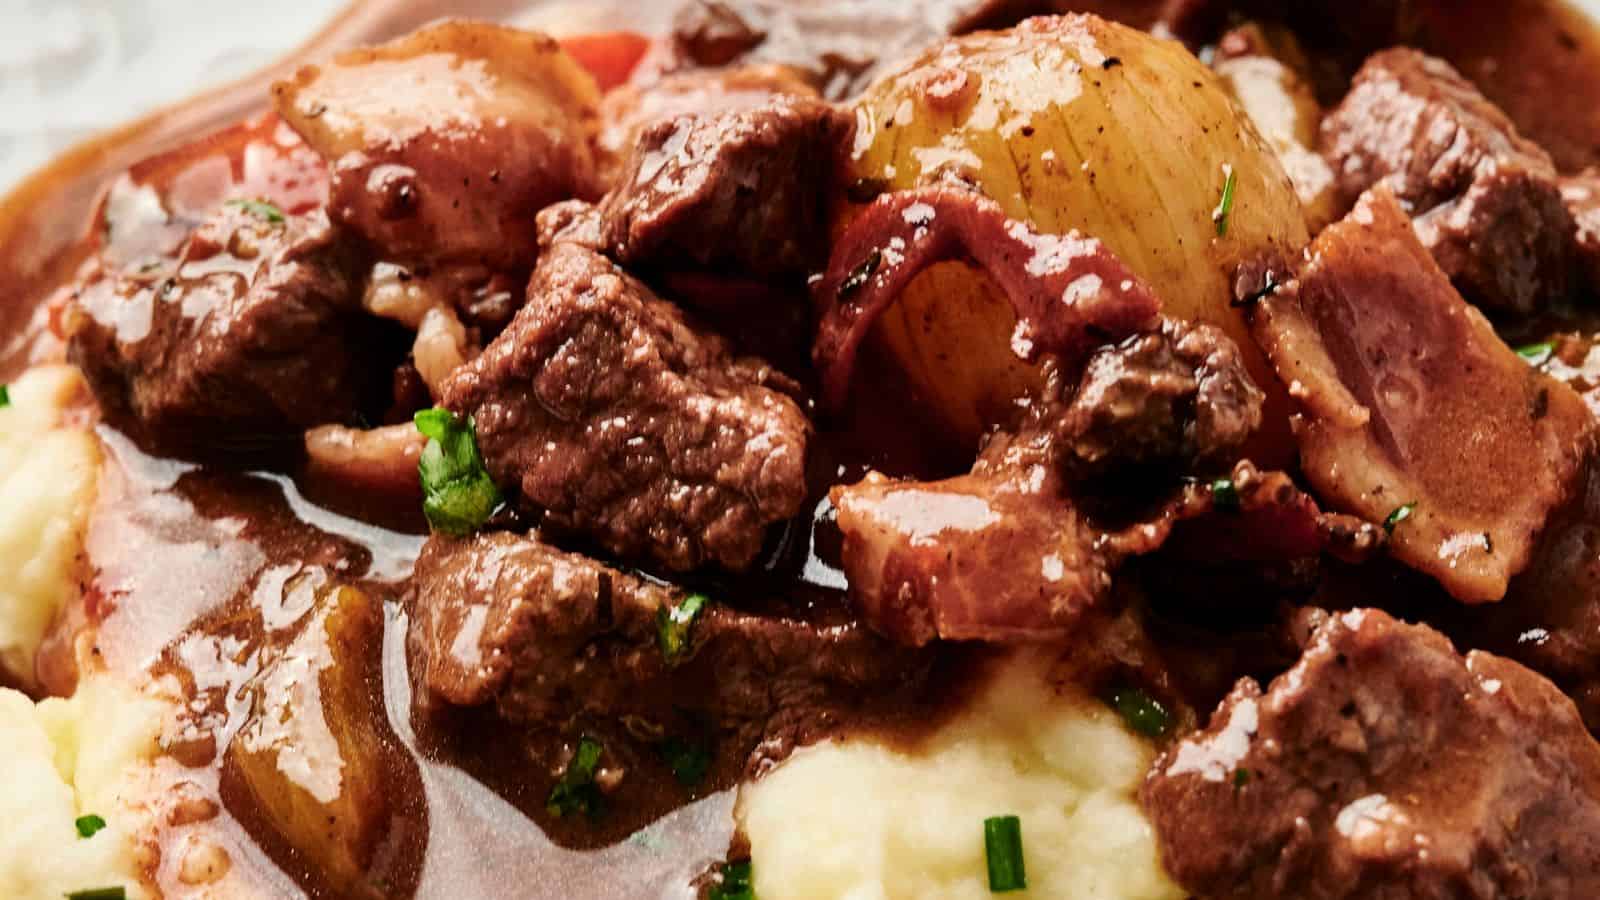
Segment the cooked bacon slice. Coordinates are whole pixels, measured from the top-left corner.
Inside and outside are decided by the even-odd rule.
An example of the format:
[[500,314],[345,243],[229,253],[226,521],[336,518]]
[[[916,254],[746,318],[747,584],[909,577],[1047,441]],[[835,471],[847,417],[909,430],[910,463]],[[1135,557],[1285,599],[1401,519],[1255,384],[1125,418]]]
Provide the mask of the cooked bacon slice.
[[329,216],[373,243],[386,259],[462,262],[512,269],[532,263],[535,216],[544,205],[576,196],[593,198],[600,191],[592,140],[597,130],[599,93],[592,78],[548,36],[483,23],[446,20],[381,46],[347,51],[326,64],[302,67],[293,78],[273,85],[277,111],[333,168]]
[[885,194],[865,209],[839,237],[816,295],[823,313],[813,353],[823,379],[824,401],[835,409],[842,405],[849,387],[858,348],[878,317],[892,305],[913,278],[935,263],[955,258],[969,259],[985,270],[1008,297],[1019,319],[1011,344],[1018,357],[1031,362],[1048,353],[1073,361],[1097,346],[1154,326],[1161,305],[1154,293],[1097,239],[1072,231],[1064,235],[1041,234],[1025,223],[1007,217],[999,205],[971,191],[945,186]]
[[1410,221],[1386,188],[1365,194],[1353,212],[1317,238],[1302,276],[1259,304],[1253,322],[1256,337],[1302,408],[1296,431],[1306,477],[1325,503],[1372,521],[1384,521],[1404,507],[1410,516],[1394,523],[1393,553],[1408,565],[1436,577],[1452,595],[1465,602],[1495,602],[1505,594],[1509,578],[1523,568],[1549,513],[1576,491],[1580,466],[1593,445],[1593,422],[1577,393],[1533,369],[1502,343],[1482,314],[1464,302],[1412,231]]
[[[1328,517],[1282,473],[1262,473],[1247,461],[1236,464],[1224,485],[1190,479],[1129,524],[1105,527],[1086,514],[1079,498],[1108,472],[1149,472],[1154,462],[1185,472],[1202,459],[1225,459],[1249,438],[1262,402],[1227,338],[1211,326],[1166,322],[1160,330],[1096,352],[1076,386],[1070,389],[1056,360],[1045,363],[1045,386],[1018,428],[991,438],[970,474],[938,482],[893,481],[875,472],[857,484],[835,487],[830,496],[844,540],[842,558],[854,603],[868,624],[897,641],[919,646],[936,639],[997,641],[1052,640],[1070,635],[1110,598],[1114,571],[1128,558],[1154,552],[1175,537],[1182,552],[1233,561],[1278,561],[1314,557],[1325,550],[1355,557],[1381,543],[1381,531],[1343,516]],[[1222,406],[1240,427],[1197,429],[1196,422],[1219,420]],[[1207,353],[1152,353],[1157,345],[1213,348]],[[1120,372],[1116,390],[1105,390],[1105,372]],[[1160,363],[1136,376],[1154,358]]]

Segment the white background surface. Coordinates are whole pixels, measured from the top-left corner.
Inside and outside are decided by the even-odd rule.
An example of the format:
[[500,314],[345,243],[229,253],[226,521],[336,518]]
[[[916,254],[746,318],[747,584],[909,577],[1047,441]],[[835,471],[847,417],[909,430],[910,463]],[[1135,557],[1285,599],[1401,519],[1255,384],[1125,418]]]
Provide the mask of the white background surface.
[[343,4],[343,0],[272,0],[241,3],[230,0],[0,0],[0,194],[75,141],[130,119],[156,105],[181,99],[206,87],[241,76],[274,60],[306,39]]

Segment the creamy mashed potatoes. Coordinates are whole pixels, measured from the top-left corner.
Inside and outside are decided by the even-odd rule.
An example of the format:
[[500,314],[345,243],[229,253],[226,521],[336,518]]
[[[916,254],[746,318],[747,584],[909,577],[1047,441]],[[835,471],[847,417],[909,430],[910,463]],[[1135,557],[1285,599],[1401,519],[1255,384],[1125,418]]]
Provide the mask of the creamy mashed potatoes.
[[94,493],[99,459],[97,442],[87,430],[64,423],[63,415],[86,388],[77,370],[66,365],[33,368],[9,386],[10,405],[0,408],[0,508],[6,511],[0,518],[0,669],[4,669],[0,682],[34,686],[34,658],[48,625],[75,588],[74,566],[81,550],[85,524]]
[[1162,872],[1152,831],[1134,795],[1153,757],[1153,747],[1128,731],[1113,712],[1094,702],[1058,697],[1045,681],[1040,660],[1021,656],[1010,663],[971,706],[911,754],[868,740],[834,741],[801,750],[769,775],[742,788],[737,815],[751,843],[756,894],[764,899],[989,898],[982,825],[987,817],[1011,814],[1020,816],[1029,890],[1005,896],[1109,900],[1181,900],[1187,895]]
[[[0,897],[16,900],[59,898],[75,890],[122,886],[130,897],[149,896],[136,880],[135,837],[145,823],[140,801],[143,763],[156,753],[162,706],[105,675],[84,678],[71,700],[48,699],[36,704],[17,691],[0,690],[0,747],[5,757],[0,776]],[[87,838],[80,836],[75,820],[92,813],[106,820],[105,828]]]

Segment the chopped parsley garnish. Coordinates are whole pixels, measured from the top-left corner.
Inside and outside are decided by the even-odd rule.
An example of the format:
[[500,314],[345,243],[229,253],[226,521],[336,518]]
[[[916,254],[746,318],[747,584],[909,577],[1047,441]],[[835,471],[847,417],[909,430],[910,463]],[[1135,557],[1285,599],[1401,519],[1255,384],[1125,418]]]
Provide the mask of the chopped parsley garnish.
[[866,259],[848,274],[839,285],[837,295],[841,298],[845,298],[861,289],[878,269],[882,261],[882,254],[881,250],[874,248]]
[[0,384],[0,408],[6,407],[10,406],[9,386],[4,384]]
[[1162,704],[1143,690],[1135,687],[1120,687],[1112,690],[1106,698],[1107,703],[1118,713],[1132,730],[1147,737],[1160,739],[1171,726],[1171,716]]
[[446,409],[434,408],[416,413],[414,419],[417,429],[429,439],[419,459],[419,474],[424,495],[424,511],[432,529],[454,536],[463,536],[477,530],[502,504],[501,494],[487,472],[476,444],[475,427],[470,417],[464,422]]
[[566,769],[547,798],[546,810],[550,815],[558,818],[580,812],[592,816],[598,812],[602,798],[595,783],[595,774],[603,748],[599,742],[585,735],[580,741]]
[[1027,884],[1019,817],[1013,815],[985,818],[984,825],[984,838],[989,889],[993,894],[1025,889]]
[[683,787],[693,788],[703,781],[711,765],[711,755],[704,747],[676,738],[665,741],[661,746],[661,754],[675,778]]
[[1411,517],[1417,503],[1413,501],[1404,504],[1396,508],[1387,516],[1382,524],[1385,531],[1392,534],[1398,525]]
[[1248,769],[1242,768],[1234,770],[1233,777],[1233,785],[1236,792],[1244,787],[1250,781],[1250,773]]
[[100,815],[89,814],[76,818],[75,827],[81,838],[89,838],[105,828],[107,823]]
[[126,888],[121,886],[114,886],[81,890],[72,892],[65,895],[68,900],[126,900]]
[[712,886],[708,893],[709,900],[754,900],[755,896],[753,888],[752,873],[752,865],[750,859],[724,863],[721,869],[721,883]]
[[1550,359],[1554,352],[1554,342],[1548,341],[1521,346],[1514,351],[1530,365],[1536,367],[1542,365]]
[[675,607],[660,606],[657,616],[658,642],[662,655],[669,664],[676,664],[686,656],[691,648],[692,632],[697,618],[710,599],[705,595],[700,593],[692,593]]
[[225,205],[236,206],[253,215],[275,225],[284,223],[286,219],[284,213],[275,205],[263,199],[235,199],[227,201]]
[[1224,164],[1223,168],[1225,179],[1219,203],[1213,212],[1213,220],[1216,226],[1216,232],[1219,237],[1226,236],[1229,225],[1229,221],[1234,204],[1236,185],[1236,175],[1231,165]]
[[1239,509],[1241,504],[1238,489],[1230,478],[1219,478],[1210,483],[1210,488],[1215,508],[1228,511],[1235,511]]

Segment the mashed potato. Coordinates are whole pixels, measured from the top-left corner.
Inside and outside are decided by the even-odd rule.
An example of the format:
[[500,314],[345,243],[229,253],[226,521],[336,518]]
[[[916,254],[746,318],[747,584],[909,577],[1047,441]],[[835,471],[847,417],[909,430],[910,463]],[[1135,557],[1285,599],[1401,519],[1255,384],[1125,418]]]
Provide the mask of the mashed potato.
[[1096,703],[1058,698],[1045,681],[1042,661],[1020,657],[1012,661],[970,707],[910,755],[869,740],[826,743],[801,750],[773,772],[742,789],[737,814],[751,845],[756,894],[765,900],[796,898],[975,898],[989,898],[983,837],[984,818],[1012,814],[1020,816],[1029,889],[1006,896],[1109,900],[1181,900],[1187,895],[1162,872],[1151,827],[1136,804],[1135,792],[1153,757],[1153,747],[1127,731],[1115,714]]
[[0,670],[0,681],[34,687],[34,658],[46,629],[75,586],[74,566],[82,547],[83,531],[94,493],[99,457],[96,439],[84,429],[64,424],[63,414],[85,388],[78,370],[65,365],[34,368],[9,386],[10,405],[0,408],[0,508],[6,511],[0,518]]
[[[17,691],[0,690],[0,744],[6,758],[0,776],[0,894],[9,900],[58,899],[71,892],[93,888],[123,886],[130,898],[149,896],[136,879],[135,837],[145,823],[138,798],[142,784],[142,762],[155,754],[163,707],[104,675],[85,678],[71,700],[48,699],[36,704]],[[89,838],[80,837],[74,821],[90,813],[104,818],[106,827]]]

